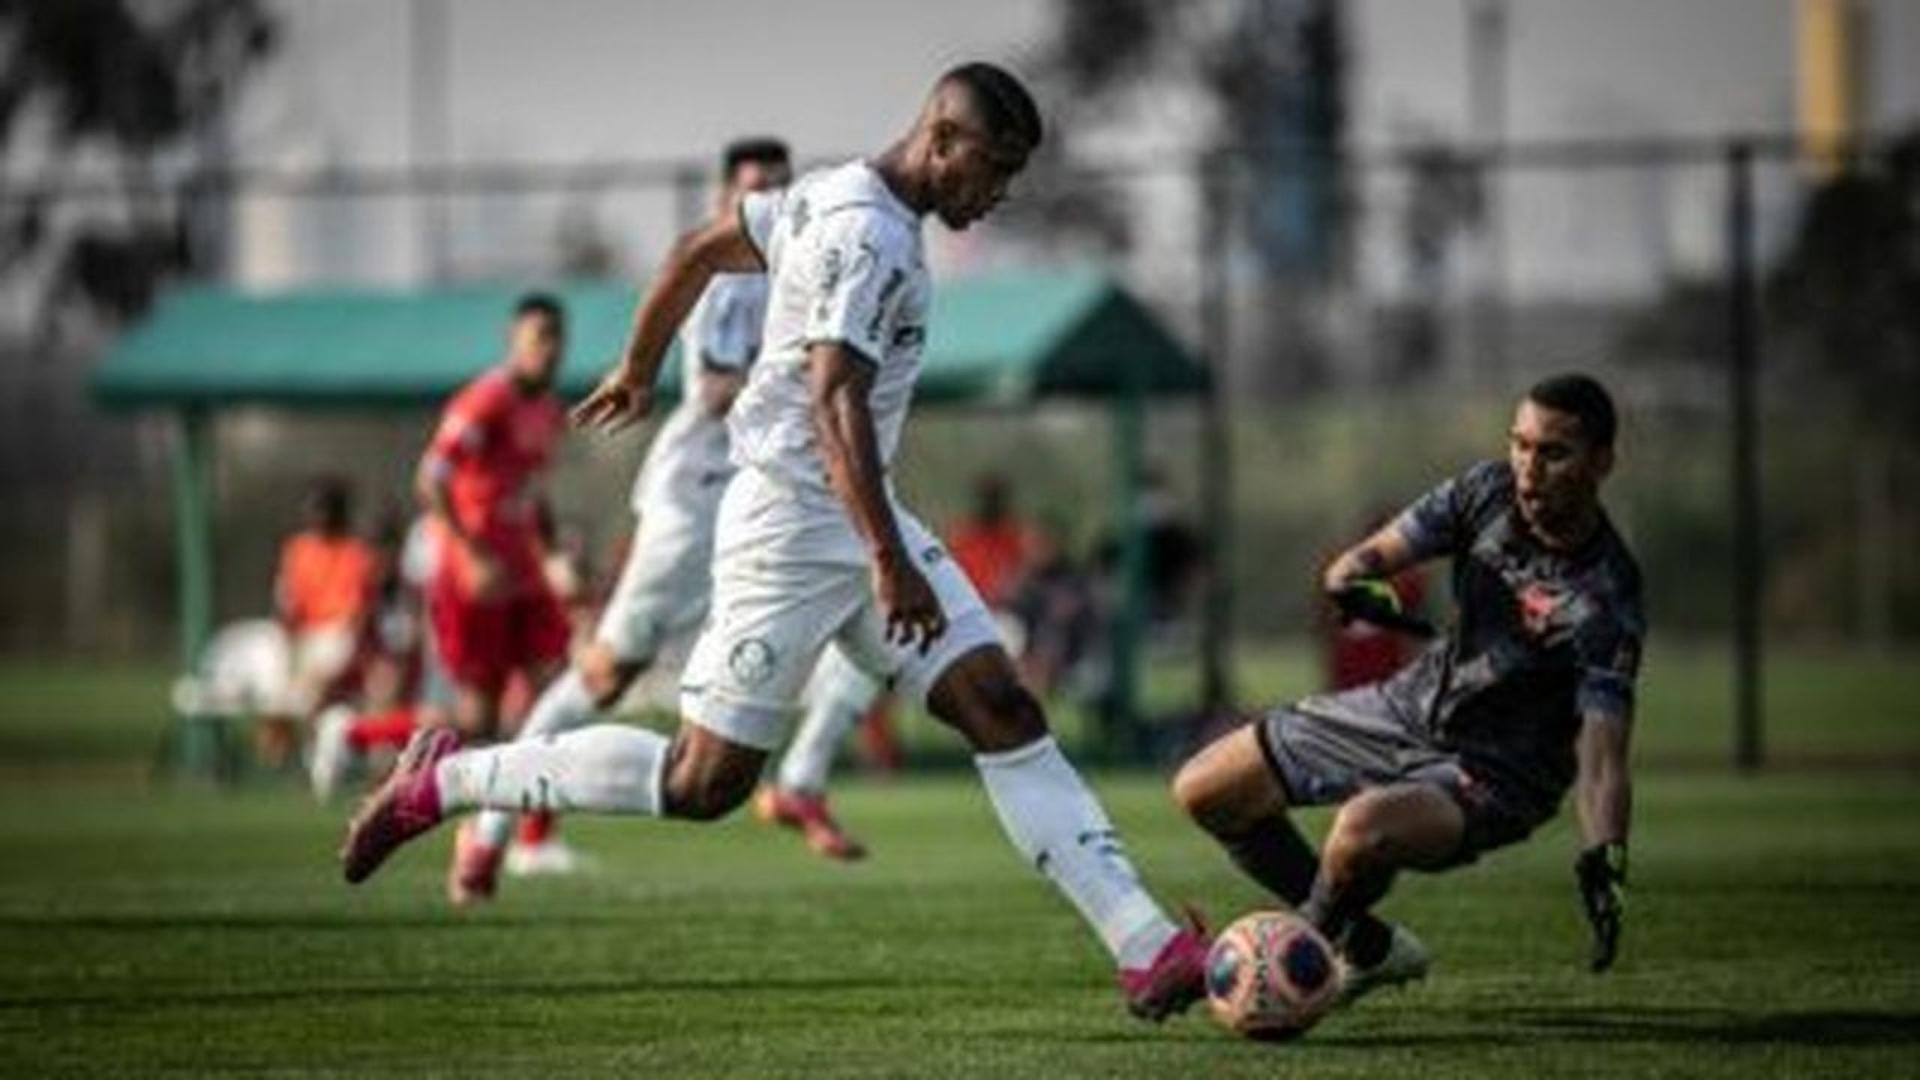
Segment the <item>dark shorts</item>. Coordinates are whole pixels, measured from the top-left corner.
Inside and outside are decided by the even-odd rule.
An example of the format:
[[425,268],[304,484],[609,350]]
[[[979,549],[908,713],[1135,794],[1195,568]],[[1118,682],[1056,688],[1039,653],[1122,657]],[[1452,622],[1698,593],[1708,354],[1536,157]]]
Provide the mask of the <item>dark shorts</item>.
[[1473,862],[1481,853],[1522,840],[1554,814],[1556,807],[1516,792],[1491,777],[1477,773],[1455,753],[1435,745],[1420,728],[1402,718],[1375,686],[1369,686],[1277,708],[1256,723],[1256,735],[1267,762],[1284,786],[1291,805],[1339,805],[1366,788],[1401,783],[1427,783],[1446,792],[1463,809],[1466,827],[1460,850],[1445,865],[1455,866]]

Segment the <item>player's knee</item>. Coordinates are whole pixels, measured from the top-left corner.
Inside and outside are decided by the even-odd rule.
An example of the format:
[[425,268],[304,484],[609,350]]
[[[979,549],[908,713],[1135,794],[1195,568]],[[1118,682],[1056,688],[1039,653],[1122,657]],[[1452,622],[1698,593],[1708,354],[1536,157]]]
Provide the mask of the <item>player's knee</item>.
[[1201,761],[1197,759],[1187,763],[1176,774],[1170,787],[1175,801],[1194,822],[1210,833],[1218,835],[1231,830],[1234,824],[1225,787],[1218,776]]
[[707,822],[721,820],[745,802],[753,787],[753,779],[726,774],[707,773],[699,775],[670,774],[662,790],[662,815],[688,821]]
[[1345,803],[1336,816],[1325,842],[1326,857],[1331,861],[1363,867],[1373,867],[1391,862],[1392,846],[1385,816],[1379,801],[1364,793]]
[[977,715],[971,716],[965,730],[978,751],[993,752],[1025,746],[1049,733],[1044,711],[1039,702],[1017,679],[1010,676],[991,680],[982,687]]

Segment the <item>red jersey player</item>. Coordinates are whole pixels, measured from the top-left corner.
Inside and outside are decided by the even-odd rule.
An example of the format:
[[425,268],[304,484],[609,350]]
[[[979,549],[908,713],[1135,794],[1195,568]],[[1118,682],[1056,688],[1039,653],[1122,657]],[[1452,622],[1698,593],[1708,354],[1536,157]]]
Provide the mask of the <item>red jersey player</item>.
[[467,740],[491,738],[497,730],[502,692],[512,672],[524,671],[535,684],[544,682],[565,658],[570,636],[570,621],[543,576],[532,481],[547,468],[564,425],[564,410],[551,388],[562,357],[565,321],[558,301],[536,293],[520,300],[514,310],[505,362],[469,383],[448,403],[418,472],[419,489],[439,534],[435,573],[427,587],[427,604],[437,658],[457,690],[455,721]]

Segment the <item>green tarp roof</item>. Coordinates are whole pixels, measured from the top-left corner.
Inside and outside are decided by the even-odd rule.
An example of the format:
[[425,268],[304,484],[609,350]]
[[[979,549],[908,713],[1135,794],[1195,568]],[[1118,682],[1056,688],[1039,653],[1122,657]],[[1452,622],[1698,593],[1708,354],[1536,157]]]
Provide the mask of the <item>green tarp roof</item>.
[[[404,291],[317,290],[256,294],[197,287],[170,295],[117,343],[93,374],[92,391],[106,404],[128,407],[247,404],[337,408],[426,404],[441,399],[499,358],[507,315],[520,289],[505,284]],[[1095,272],[1019,272],[957,280],[936,286],[926,362],[917,396],[923,400],[1019,403],[1050,395],[1094,397],[1118,394],[1136,377],[1150,394],[1193,392],[1204,385],[1205,373],[1142,306],[1108,277]],[[570,339],[560,387],[568,397],[582,395],[624,346],[636,293],[625,283],[592,281],[555,288],[568,308]],[[676,390],[678,364],[669,362],[663,380],[669,394]]]

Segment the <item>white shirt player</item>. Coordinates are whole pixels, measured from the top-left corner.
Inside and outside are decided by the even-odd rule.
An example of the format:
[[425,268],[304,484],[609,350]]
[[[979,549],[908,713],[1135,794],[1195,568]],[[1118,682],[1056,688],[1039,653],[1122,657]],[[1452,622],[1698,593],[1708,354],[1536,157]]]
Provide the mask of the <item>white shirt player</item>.
[[864,161],[809,173],[785,190],[749,194],[741,203],[742,224],[766,265],[771,286],[761,354],[729,417],[735,463],[756,469],[810,504],[840,506],[829,485],[815,437],[808,381],[808,346],[821,341],[840,341],[876,368],[870,403],[882,465],[890,465],[898,444],[925,346],[930,284],[923,257],[920,220]]
[[726,420],[711,415],[701,402],[700,382],[721,373],[740,374],[751,367],[758,353],[768,294],[767,278],[760,274],[718,274],[710,282],[681,330],[682,400],[654,438],[645,463],[636,476],[631,499],[633,511],[644,516],[647,507],[697,497],[710,491],[714,498],[732,471]]

